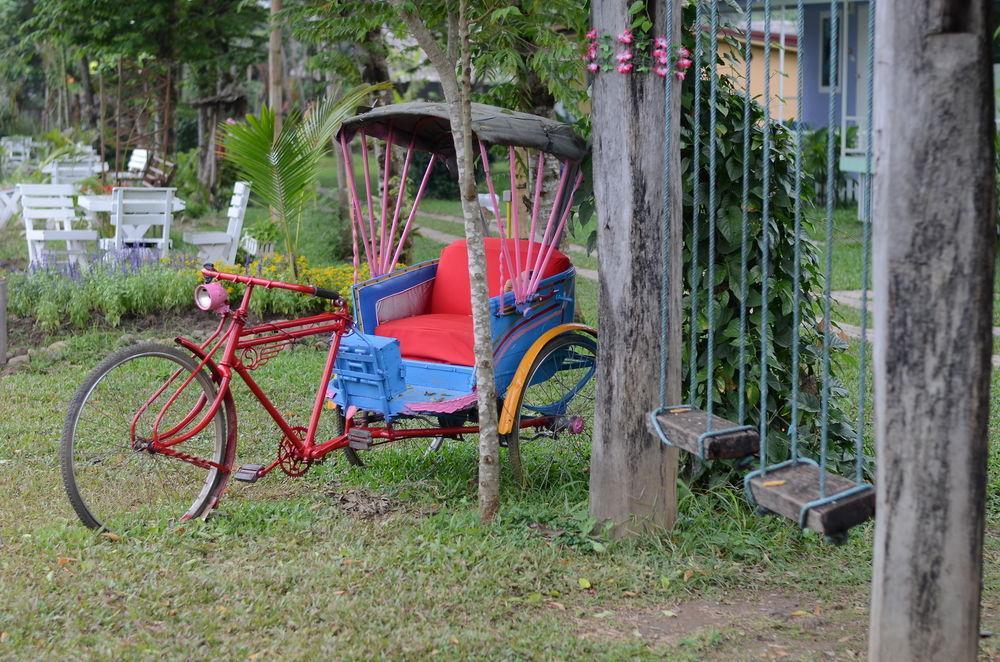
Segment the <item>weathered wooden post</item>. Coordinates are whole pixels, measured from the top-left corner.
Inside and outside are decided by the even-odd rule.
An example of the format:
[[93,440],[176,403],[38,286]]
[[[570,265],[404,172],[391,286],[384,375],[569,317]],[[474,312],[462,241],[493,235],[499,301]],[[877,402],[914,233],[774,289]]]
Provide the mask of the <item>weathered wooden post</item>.
[[977,653],[987,461],[995,228],[992,73],[990,63],[989,0],[935,0],[928,2],[879,2],[877,8],[875,104],[876,158],[874,231],[876,432],[878,458],[876,531],[869,654],[873,660],[974,660]]
[[[664,194],[669,195],[671,210],[670,341],[667,400],[681,402],[680,322],[681,252],[681,180],[679,150],[680,84],[674,80],[670,130],[673,136],[671,191],[663,191],[664,80],[652,74],[621,74],[613,72],[597,73],[593,88],[593,168],[598,227],[600,335],[590,482],[590,513],[599,521],[611,521],[618,536],[643,527],[671,527],[676,519],[677,450],[665,447],[646,427],[646,413],[659,405],[660,307],[661,272],[660,231]],[[593,24],[600,34],[618,34],[629,22],[627,13],[631,0],[593,0]],[[661,31],[668,2],[673,2],[674,42],[678,41],[681,16],[680,0],[652,0],[646,3],[653,24]]]
[[5,367],[7,360],[8,342],[7,319],[7,283],[5,279],[0,278],[0,368]]

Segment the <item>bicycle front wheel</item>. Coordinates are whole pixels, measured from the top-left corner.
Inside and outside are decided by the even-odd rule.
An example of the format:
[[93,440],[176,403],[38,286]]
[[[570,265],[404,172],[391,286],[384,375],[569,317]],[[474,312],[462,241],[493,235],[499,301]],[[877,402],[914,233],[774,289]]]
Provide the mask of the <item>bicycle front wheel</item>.
[[[146,343],[116,351],[92,371],[73,398],[65,421],[60,456],[63,482],[71,504],[82,522],[88,527],[119,532],[153,528],[170,521],[202,516],[214,506],[228,474],[218,468],[228,461],[226,415],[222,406],[207,426],[191,438],[171,448],[184,456],[180,457],[149,451],[149,442],[172,431],[190,430],[205,416],[218,391],[207,370],[200,370],[191,355],[172,347]],[[182,384],[193,375],[189,384],[178,392]]]

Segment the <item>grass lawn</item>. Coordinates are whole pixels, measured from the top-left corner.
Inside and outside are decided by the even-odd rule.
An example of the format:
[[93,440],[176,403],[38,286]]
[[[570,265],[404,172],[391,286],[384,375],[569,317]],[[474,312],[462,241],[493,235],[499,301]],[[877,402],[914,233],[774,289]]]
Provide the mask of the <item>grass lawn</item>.
[[[410,442],[365,453],[366,467],[353,469],[338,457],[296,480],[275,474],[253,485],[233,484],[211,519],[144,532],[122,539],[95,535],[78,523],[63,493],[56,453],[67,402],[87,371],[122,341],[123,334],[162,338],[171,331],[125,329],[94,328],[68,338],[61,356],[41,358],[0,379],[0,490],[7,506],[0,513],[0,582],[5,598],[0,610],[0,658],[9,659],[89,657],[366,658],[381,656],[468,658],[627,658],[710,659],[859,657],[865,650],[872,525],[857,528],[843,547],[835,547],[781,519],[755,516],[738,488],[723,485],[693,494],[682,486],[679,521],[673,531],[620,543],[593,536],[587,514],[588,463],[576,457],[552,464],[537,454],[535,469],[549,472],[528,490],[517,489],[505,473],[499,522],[484,528],[476,518],[475,440],[449,441],[438,453],[426,454],[424,443]],[[294,424],[304,424],[324,353],[304,344],[280,354],[257,374],[283,412],[297,412]],[[1000,445],[993,444],[990,455],[983,628],[1000,632]],[[272,458],[278,433],[241,386],[236,390],[240,430],[239,462],[262,462]],[[328,235],[319,213],[309,216],[309,260],[322,260]],[[580,278],[577,285],[582,317],[596,323],[596,283]],[[425,237],[414,239],[413,261],[435,257],[441,246]],[[992,393],[991,439],[1000,438],[1000,385]],[[996,637],[982,641],[985,657],[1000,655]],[[844,383],[856,390],[855,367]]]

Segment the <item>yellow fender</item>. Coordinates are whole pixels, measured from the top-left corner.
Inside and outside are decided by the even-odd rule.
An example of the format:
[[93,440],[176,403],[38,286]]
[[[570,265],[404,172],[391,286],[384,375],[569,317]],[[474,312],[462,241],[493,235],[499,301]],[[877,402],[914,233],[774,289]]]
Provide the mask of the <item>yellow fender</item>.
[[498,433],[507,434],[512,430],[517,411],[518,403],[528,378],[528,373],[537,357],[547,343],[555,337],[567,332],[582,332],[597,337],[597,333],[595,329],[584,324],[576,323],[567,323],[555,327],[542,334],[532,345],[523,357],[517,369],[507,390],[498,424]]

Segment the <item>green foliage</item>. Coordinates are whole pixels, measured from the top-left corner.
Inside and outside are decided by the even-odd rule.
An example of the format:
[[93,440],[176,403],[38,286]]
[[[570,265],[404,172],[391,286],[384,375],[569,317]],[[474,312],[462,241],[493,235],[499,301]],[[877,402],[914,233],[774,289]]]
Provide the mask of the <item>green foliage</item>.
[[328,97],[301,115],[293,113],[286,117],[277,136],[274,111],[265,106],[259,116],[250,115],[242,122],[224,126],[225,159],[233,164],[241,177],[252,183],[254,199],[270,206],[275,222],[283,233],[286,252],[292,257],[293,272],[297,268],[294,258],[298,253],[298,240],[302,216],[307,204],[315,196],[321,158],[330,150],[331,139],[342,122],[354,114],[358,105],[372,93],[387,86],[359,86],[338,99]]
[[213,207],[210,191],[198,180],[198,149],[192,149],[177,153],[175,159],[176,167],[170,185],[177,188],[177,196],[184,200],[186,204],[186,216],[190,218],[199,218],[207,214]]
[[[806,450],[813,452],[818,448],[822,330],[821,296],[823,285],[818,246],[807,237],[812,229],[804,215],[800,287],[800,365],[792,365],[792,302],[794,286],[794,135],[782,125],[772,122],[768,234],[771,254],[768,307],[768,426],[769,456],[773,462],[787,457],[791,419],[791,391],[794,380],[799,380],[800,438]],[[711,286],[715,300],[714,374],[707,375],[708,326],[707,310],[709,121],[707,79],[701,108],[700,205],[700,240],[696,248],[698,260],[697,369],[696,402],[703,406],[710,391],[717,414],[734,421],[738,418],[739,343],[741,271],[743,140],[743,97],[728,79],[721,77],[717,99],[716,240],[715,283]],[[759,382],[761,355],[761,281],[760,245],[763,197],[763,108],[755,102],[751,107],[747,339],[743,364],[747,365],[746,422],[757,425],[760,399]],[[692,72],[682,91],[681,156],[685,179],[684,208],[685,240],[684,267],[685,289],[685,379],[689,373],[690,277],[694,178],[692,171],[694,101]],[[844,386],[837,377],[838,368],[854,360],[843,352],[847,345],[834,334],[834,359],[829,426],[831,468],[845,468],[853,459],[853,414]],[[720,478],[730,470],[728,463],[712,463],[696,468],[696,475]],[[806,170],[803,176],[803,212],[809,209],[814,182]]]
[[[82,329],[92,326],[95,319],[103,319],[109,326],[118,327],[125,318],[193,309],[193,289],[201,282],[200,265],[191,261],[151,262],[134,269],[113,265],[95,264],[72,277],[56,271],[42,270],[7,274],[11,315],[34,319],[44,332],[53,332],[66,326]],[[251,299],[251,308],[256,314],[292,316],[320,312],[324,305],[323,300],[285,290],[258,288]],[[344,264],[325,267],[310,267],[302,257],[297,264],[302,280],[321,287],[346,292],[354,281],[353,266]],[[236,273],[245,273],[277,280],[294,280],[289,261],[284,256],[276,255],[250,263],[247,267],[221,266],[221,270]],[[226,283],[232,300],[241,295],[243,287]],[[366,272],[358,275],[366,279]]]

